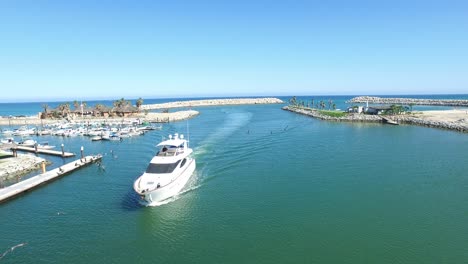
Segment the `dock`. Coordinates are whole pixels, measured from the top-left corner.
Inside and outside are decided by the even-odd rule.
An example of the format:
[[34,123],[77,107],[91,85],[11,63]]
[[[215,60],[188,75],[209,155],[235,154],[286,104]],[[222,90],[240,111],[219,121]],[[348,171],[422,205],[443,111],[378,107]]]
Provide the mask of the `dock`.
[[76,155],[74,153],[66,152],[51,150],[41,149],[37,149],[33,147],[16,146],[11,148],[12,151],[22,151],[35,153],[40,154],[52,155],[56,156],[67,157],[72,157]]
[[0,203],[9,199],[24,192],[28,191],[40,185],[48,182],[70,173],[92,163],[93,163],[101,159],[102,157],[100,154],[95,156],[87,156],[81,159],[78,159],[74,161],[61,166],[57,168],[39,175],[30,178],[2,189],[0,189]]
[[382,116],[378,116],[381,117],[384,122],[385,123],[393,125],[399,125],[397,122],[387,117]]

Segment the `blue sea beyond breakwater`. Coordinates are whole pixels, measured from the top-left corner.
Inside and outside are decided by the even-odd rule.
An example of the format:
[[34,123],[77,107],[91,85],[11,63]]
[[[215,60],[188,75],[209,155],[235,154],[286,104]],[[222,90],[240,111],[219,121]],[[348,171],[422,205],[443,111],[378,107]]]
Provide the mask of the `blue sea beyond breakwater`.
[[[11,116],[27,116],[36,115],[43,110],[43,105],[47,104],[51,109],[56,108],[59,104],[68,102],[73,110],[73,101],[59,101],[55,102],[39,102],[17,103],[0,103],[0,116],[6,117]],[[350,105],[345,102],[356,96],[297,96],[298,100],[310,102],[313,98],[316,104],[321,100],[327,102],[331,100],[335,103],[337,108],[345,110]],[[462,95],[393,95],[385,96],[379,95],[379,97],[392,97],[411,98],[434,99],[468,99],[468,94]],[[144,99],[144,104],[156,104],[177,101],[208,99],[218,99],[216,98],[165,98],[161,99]],[[94,106],[97,104],[103,104],[107,106],[112,106],[113,100],[91,100],[86,102],[88,106]],[[452,109],[453,107],[422,106],[414,106],[414,110]],[[292,96],[281,96],[276,98],[282,99],[286,104]],[[131,102],[135,104],[136,100],[134,98]]]
[[[145,169],[162,137],[175,132],[186,133],[187,121],[165,124],[162,131],[151,131],[143,136],[126,139],[121,142],[92,142],[86,137],[42,137],[37,139],[58,146],[63,143],[67,151],[78,153],[81,145],[87,154],[103,153],[102,166],[92,165],[0,205],[0,262],[5,263],[464,263],[468,258],[468,215],[465,210],[468,206],[468,157],[466,153],[468,138],[466,134],[416,126],[326,122],[281,110],[281,105],[208,106],[195,109],[202,114],[189,121],[190,139],[197,161],[197,169],[184,192],[168,203],[157,207],[141,207],[132,188],[133,182]],[[49,169],[67,162],[60,158],[48,157],[53,163]],[[352,97],[324,97],[323,101],[330,99],[342,103]],[[2,115],[11,115],[2,105]],[[7,250],[22,244],[11,252]]]

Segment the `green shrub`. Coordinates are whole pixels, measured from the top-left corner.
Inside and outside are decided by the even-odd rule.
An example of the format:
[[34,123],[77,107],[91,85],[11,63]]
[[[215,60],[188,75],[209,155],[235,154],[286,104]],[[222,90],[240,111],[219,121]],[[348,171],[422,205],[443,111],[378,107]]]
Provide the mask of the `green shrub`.
[[322,115],[327,116],[339,118],[346,116],[346,113],[341,111],[322,110],[317,111]]

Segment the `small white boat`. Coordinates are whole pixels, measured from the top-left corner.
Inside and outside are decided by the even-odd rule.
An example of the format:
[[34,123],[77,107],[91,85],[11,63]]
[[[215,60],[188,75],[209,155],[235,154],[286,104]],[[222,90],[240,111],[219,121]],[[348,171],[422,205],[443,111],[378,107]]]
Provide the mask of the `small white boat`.
[[2,134],[7,135],[13,135],[14,131],[10,130],[4,130],[3,129]]
[[91,136],[91,141],[98,141],[102,140],[102,137],[100,136],[93,136],[92,138]]
[[26,126],[23,126],[18,129],[16,129],[13,131],[13,135],[18,136],[27,136],[36,134],[35,129],[30,129]]
[[157,146],[161,148],[151,161],[145,172],[134,182],[134,190],[140,195],[142,204],[149,206],[156,205],[160,202],[165,200],[178,194],[186,184],[196,168],[196,161],[190,156],[194,150],[188,147],[188,141],[184,139],[183,135],[174,134],[174,138],[170,136],[168,140],[161,142]]
[[1,143],[6,144],[17,144],[17,142],[15,142],[13,137],[8,137],[3,139],[2,138]]
[[18,143],[18,145],[26,147],[33,147],[38,143],[34,140],[30,139],[26,139],[26,140],[21,141],[23,142]]
[[55,146],[48,145],[50,144],[47,142],[43,142],[37,145],[38,150],[39,149],[48,150],[55,148]]

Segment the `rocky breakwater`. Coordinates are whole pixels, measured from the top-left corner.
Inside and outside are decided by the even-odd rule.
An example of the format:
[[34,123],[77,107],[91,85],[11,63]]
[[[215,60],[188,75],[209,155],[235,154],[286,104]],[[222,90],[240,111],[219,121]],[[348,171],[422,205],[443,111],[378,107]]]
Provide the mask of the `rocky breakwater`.
[[153,104],[143,105],[140,107],[144,110],[161,109],[172,108],[191,107],[208,106],[231,105],[235,105],[258,104],[281,104],[285,102],[277,98],[233,98],[231,99],[210,99],[200,100],[180,101],[157,104]]
[[34,170],[40,169],[42,162],[46,162],[47,165],[51,163],[42,158],[29,154],[18,154],[18,157],[11,157],[3,159],[0,159],[0,181],[7,179],[12,178],[26,174]]
[[391,104],[414,105],[426,105],[447,106],[453,106],[468,107],[468,100],[443,99],[427,99],[405,98],[384,98],[380,97],[362,96],[354,97],[346,103],[360,103],[383,104],[387,104],[391,105]]
[[144,120],[150,122],[162,123],[167,122],[171,122],[183,120],[192,118],[198,115],[200,113],[197,111],[193,110],[190,110],[186,111],[181,111],[170,113],[149,113],[144,116]]
[[353,113],[347,113],[341,117],[335,117],[323,114],[319,110],[307,108],[294,107],[286,106],[281,109],[285,110],[305,115],[309,116],[323,120],[331,121],[346,122],[383,122],[382,118],[376,115],[368,115]]
[[[416,125],[428,127],[444,129],[453,130],[461,132],[468,133],[468,114],[465,114],[465,117],[461,116],[466,111],[454,111],[449,110],[445,111],[425,111],[409,115],[403,115],[395,116],[394,119],[397,123]],[[453,113],[455,112],[461,112],[459,113]],[[437,114],[433,113],[437,112]]]

